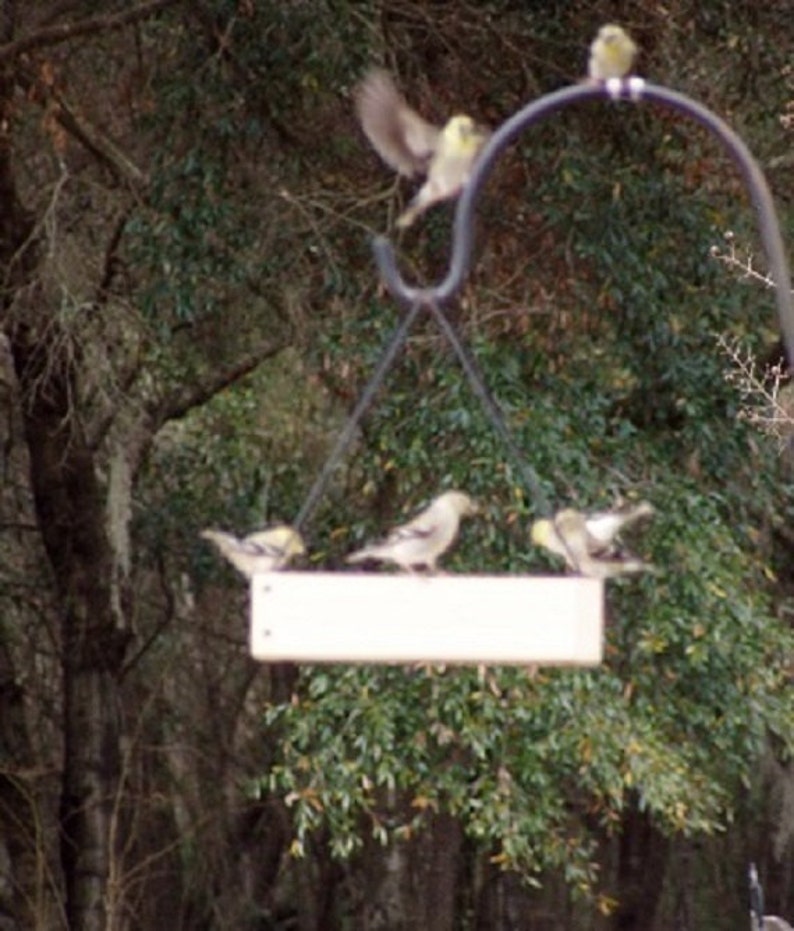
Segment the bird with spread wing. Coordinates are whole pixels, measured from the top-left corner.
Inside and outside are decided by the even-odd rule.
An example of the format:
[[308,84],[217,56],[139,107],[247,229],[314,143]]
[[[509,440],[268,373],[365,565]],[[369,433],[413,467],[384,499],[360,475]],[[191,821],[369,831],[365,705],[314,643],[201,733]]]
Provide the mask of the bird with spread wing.
[[384,162],[400,174],[408,177],[425,176],[426,180],[397,222],[398,229],[408,227],[427,209],[438,202],[457,196],[470,177],[476,159],[490,135],[489,131],[475,123],[470,116],[453,115],[443,127],[433,125],[408,105],[389,74],[381,69],[370,69],[355,91],[356,110],[365,135]]
[[650,570],[650,565],[635,557],[619,552],[617,548],[617,536],[628,526],[642,518],[652,516],[655,510],[649,502],[643,501],[635,505],[589,514],[570,508],[561,509],[551,518],[540,518],[533,523],[531,531],[532,542],[563,558],[570,569],[588,577],[607,578]]

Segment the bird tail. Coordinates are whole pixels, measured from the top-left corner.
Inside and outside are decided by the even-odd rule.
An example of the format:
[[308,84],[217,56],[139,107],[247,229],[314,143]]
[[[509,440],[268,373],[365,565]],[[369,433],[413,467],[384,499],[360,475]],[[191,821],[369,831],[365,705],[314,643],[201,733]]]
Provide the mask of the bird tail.
[[345,562],[349,564],[356,564],[364,562],[372,558],[375,554],[371,548],[364,548],[350,554],[345,558]]
[[231,552],[234,552],[239,547],[239,542],[235,536],[229,533],[209,529],[201,530],[200,537],[216,545],[223,555],[227,555]]
[[642,501],[625,513],[625,522],[624,526],[632,523],[644,517],[652,517],[655,513],[655,509],[651,503],[647,501]]
[[581,574],[588,577],[605,579],[654,571],[653,565],[633,557],[625,557],[623,558],[595,559],[591,558],[580,560],[578,570]]
[[398,229],[405,229],[411,226],[421,212],[422,208],[417,202],[417,198],[414,198],[403,212],[399,216],[395,224]]
[[620,569],[619,574],[636,574],[644,572],[650,572],[654,571],[654,566],[650,563],[634,558],[629,558],[619,561]]

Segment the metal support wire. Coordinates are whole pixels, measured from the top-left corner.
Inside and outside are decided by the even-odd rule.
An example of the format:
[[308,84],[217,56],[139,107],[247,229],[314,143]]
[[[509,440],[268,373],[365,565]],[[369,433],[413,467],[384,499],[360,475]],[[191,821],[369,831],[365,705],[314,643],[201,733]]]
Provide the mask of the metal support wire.
[[437,302],[430,300],[428,306],[436,322],[455,351],[474,392],[480,401],[493,427],[510,453],[524,480],[535,502],[538,511],[543,514],[549,513],[550,505],[537,474],[529,464],[514,440],[505,422],[501,409],[485,383],[475,359],[468,351],[458,335],[456,329]]
[[474,358],[464,346],[454,326],[437,303],[418,292],[412,305],[389,340],[379,362],[304,503],[294,523],[299,531],[312,514],[329,481],[334,470],[352,440],[355,430],[407,338],[408,333],[420,310],[427,307],[456,353],[477,397],[481,402],[495,430],[512,456],[539,510],[545,514],[550,506],[537,474],[531,467],[513,439],[498,405],[487,387]]
[[685,95],[661,86],[646,83],[643,79],[634,77],[600,86],[580,84],[558,90],[529,104],[512,116],[493,134],[478,158],[473,172],[458,201],[453,230],[453,249],[448,274],[437,286],[419,289],[408,284],[399,273],[392,244],[384,237],[378,237],[373,244],[375,258],[381,274],[392,295],[404,305],[419,299],[444,305],[461,289],[470,266],[474,237],[474,211],[481,191],[497,159],[508,145],[525,129],[567,106],[591,100],[615,99],[635,101],[646,100],[666,105],[687,115],[702,125],[718,138],[737,166],[750,193],[755,209],[771,276],[776,286],[776,300],[780,325],[790,369],[794,370],[794,311],[791,280],[775,208],[764,174],[742,139],[717,115]]
[[371,377],[329,456],[303,504],[294,523],[295,528],[300,530],[312,514],[333,472],[350,443],[361,419],[406,340],[410,328],[417,317],[423,304],[418,300],[409,310],[387,343],[383,353]]

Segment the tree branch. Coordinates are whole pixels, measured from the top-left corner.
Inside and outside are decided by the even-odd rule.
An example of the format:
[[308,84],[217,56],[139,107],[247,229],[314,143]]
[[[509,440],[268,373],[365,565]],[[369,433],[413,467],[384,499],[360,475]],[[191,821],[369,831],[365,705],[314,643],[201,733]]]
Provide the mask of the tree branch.
[[[134,424],[125,431],[125,447],[132,474],[136,473],[158,431],[167,421],[183,417],[193,409],[205,403],[218,393],[251,372],[267,359],[276,355],[290,344],[290,336],[286,332],[283,337],[263,340],[244,353],[235,355],[234,360],[206,371],[202,376],[171,390],[164,396],[155,397],[143,404]],[[89,445],[95,450],[111,429],[118,413],[118,408],[113,408],[89,434]]]
[[29,51],[62,43],[73,38],[121,28],[169,7],[179,4],[183,0],[152,0],[135,8],[114,14],[91,17],[77,22],[61,24],[42,29],[0,47],[0,63],[14,59]]
[[166,421],[183,417],[191,410],[209,401],[212,397],[255,369],[265,360],[276,355],[289,345],[289,336],[285,335],[282,339],[263,340],[245,353],[236,357],[232,362],[207,371],[200,380],[182,384],[180,389],[170,392],[166,398],[154,399],[148,411],[155,433]]
[[50,91],[56,106],[54,114],[59,123],[88,150],[97,158],[108,166],[112,172],[135,188],[144,187],[148,182],[148,177],[112,142],[109,137],[95,129],[91,123],[78,115],[64,98],[55,91]]
[[124,153],[106,134],[95,128],[91,122],[78,114],[68,100],[51,85],[38,83],[28,68],[20,68],[15,77],[17,84],[25,91],[36,90],[36,99],[64,129],[112,172],[115,176],[135,189],[140,189],[148,183],[148,176],[132,162]]

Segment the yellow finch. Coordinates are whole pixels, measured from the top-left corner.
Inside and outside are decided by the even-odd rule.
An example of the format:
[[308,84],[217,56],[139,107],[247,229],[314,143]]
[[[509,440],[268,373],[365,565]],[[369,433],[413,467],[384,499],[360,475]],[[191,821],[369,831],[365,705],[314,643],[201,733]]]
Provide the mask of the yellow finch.
[[380,69],[371,69],[355,91],[356,109],[364,132],[375,150],[390,167],[406,177],[426,176],[426,181],[397,221],[397,227],[406,228],[430,206],[443,200],[455,197],[469,179],[475,160],[490,134],[466,115],[453,115],[443,128],[430,124],[408,105],[388,73]]
[[616,536],[628,525],[643,517],[652,515],[655,509],[647,502],[641,502],[637,505],[588,515],[571,508],[561,510],[551,519],[539,519],[534,522],[531,531],[532,542],[564,558],[569,568],[586,576],[598,578],[605,578],[648,570],[650,566],[637,558],[619,553],[616,549]]
[[434,499],[427,508],[405,525],[395,528],[383,542],[365,547],[349,555],[346,561],[350,563],[359,563],[371,560],[393,563],[407,571],[422,567],[435,572],[437,560],[456,540],[461,517],[476,514],[477,506],[468,495],[459,491],[447,491]]
[[305,553],[305,547],[302,537],[294,528],[286,525],[278,525],[265,530],[253,533],[241,539],[227,532],[206,529],[201,532],[201,537],[215,544],[221,553],[225,557],[249,580],[256,573],[273,571],[282,569],[292,557]]
[[600,28],[599,32],[590,47],[588,70],[589,78],[594,81],[601,82],[614,78],[622,78],[630,73],[637,51],[637,46],[625,31],[619,25],[609,24]]

